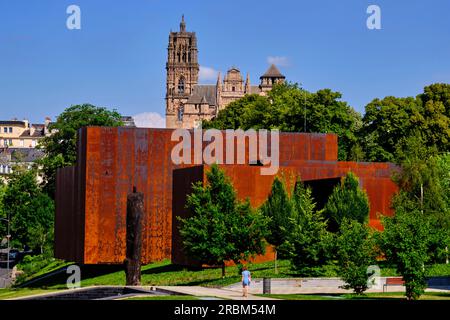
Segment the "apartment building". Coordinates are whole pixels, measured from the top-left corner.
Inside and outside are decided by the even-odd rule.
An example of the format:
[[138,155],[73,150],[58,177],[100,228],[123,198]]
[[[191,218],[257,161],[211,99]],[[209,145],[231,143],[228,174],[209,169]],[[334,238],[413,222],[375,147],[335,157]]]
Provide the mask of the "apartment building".
[[0,177],[5,176],[12,173],[14,166],[19,164],[31,168],[33,162],[43,156],[43,152],[36,148],[39,142],[39,140],[50,134],[48,127],[51,123],[51,119],[47,117],[43,124],[32,124],[27,120],[19,120],[15,119],[11,120],[0,120]]
[[9,148],[35,148],[37,145],[40,139],[50,134],[48,127],[51,122],[51,119],[47,117],[43,124],[32,124],[27,120],[0,120],[0,148],[8,147]]

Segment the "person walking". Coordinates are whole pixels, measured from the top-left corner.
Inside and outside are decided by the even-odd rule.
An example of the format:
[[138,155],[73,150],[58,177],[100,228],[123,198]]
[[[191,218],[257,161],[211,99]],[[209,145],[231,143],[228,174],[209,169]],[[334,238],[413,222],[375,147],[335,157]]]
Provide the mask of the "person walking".
[[248,297],[248,292],[251,281],[251,275],[250,271],[248,271],[247,267],[243,266],[242,277],[243,293],[243,297]]

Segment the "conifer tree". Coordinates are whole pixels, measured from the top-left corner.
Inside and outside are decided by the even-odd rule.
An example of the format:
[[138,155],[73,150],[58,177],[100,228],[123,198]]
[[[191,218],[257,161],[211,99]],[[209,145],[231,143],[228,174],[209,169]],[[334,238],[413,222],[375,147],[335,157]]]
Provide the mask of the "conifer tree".
[[185,251],[188,255],[204,264],[213,265],[221,265],[223,278],[225,275],[225,262],[231,260],[238,265],[242,260],[246,260],[251,256],[264,253],[265,247],[264,239],[266,230],[266,219],[257,211],[252,208],[247,200],[243,202],[237,200],[236,193],[231,183],[222,170],[216,165],[213,165],[207,174],[207,182],[205,186],[200,182],[193,185],[193,192],[187,197],[187,208],[192,215],[187,218],[177,218],[181,221],[180,231]]
[[350,171],[341,181],[340,185],[335,187],[324,208],[326,217],[330,219],[332,231],[337,231],[344,218],[347,218],[355,220],[361,223],[367,223],[369,211],[369,203],[367,194],[359,186],[358,178]]
[[263,215],[268,218],[268,235],[265,237],[269,244],[273,245],[275,249],[275,273],[277,273],[277,261],[280,247],[285,243],[288,235],[291,231],[291,224],[290,220],[293,216],[293,207],[284,183],[277,177],[273,181],[271,192],[266,202],[262,205],[260,209]]

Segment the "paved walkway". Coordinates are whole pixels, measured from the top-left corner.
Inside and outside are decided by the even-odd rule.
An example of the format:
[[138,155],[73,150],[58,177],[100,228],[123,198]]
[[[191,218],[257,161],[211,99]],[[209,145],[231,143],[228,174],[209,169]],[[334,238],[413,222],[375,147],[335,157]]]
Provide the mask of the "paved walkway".
[[[348,293],[352,290],[346,290],[339,287],[344,285],[344,282],[338,278],[299,278],[295,279],[281,278],[272,278],[270,282],[270,290],[272,294],[305,294],[320,293],[327,294]],[[263,294],[263,280],[258,278],[253,280],[250,289],[250,293],[255,294]],[[240,283],[236,283],[224,288],[233,291],[239,291],[241,286]]]
[[[139,295],[149,293],[156,289],[160,290],[167,293],[196,296],[203,300],[210,299],[249,300],[274,300],[276,299],[255,295],[263,293],[263,279],[253,279],[249,292],[248,298],[242,297],[242,290],[241,283],[236,283],[223,288],[215,288],[196,286],[146,286],[128,287],[142,292],[132,293]],[[340,288],[343,284],[342,280],[335,278],[295,278],[285,279],[271,279],[271,294],[317,294],[326,295],[353,292],[350,290],[345,290]],[[35,298],[65,294],[75,294],[79,291],[85,291],[91,289],[94,291],[116,287],[123,290],[124,286],[93,286],[70,290],[63,290],[52,293],[45,293],[38,295],[32,297]],[[427,292],[450,292],[450,286],[447,285],[447,280],[438,279],[434,281],[433,285],[426,289]],[[369,289],[367,292],[383,292],[383,288],[386,278],[382,276],[378,288]],[[122,294],[122,298],[125,292],[118,294],[117,292],[108,295],[103,292],[100,298],[117,299]],[[386,291],[389,292],[401,292],[405,290],[404,286],[389,286]],[[81,297],[87,299],[98,299],[99,297],[90,296]],[[19,299],[25,299],[31,297],[22,297]]]
[[242,297],[242,287],[240,291],[236,290],[223,289],[205,287],[197,286],[156,286],[156,288],[180,294],[186,294],[195,296],[208,297],[216,297],[224,299],[235,300],[275,300],[270,298],[256,296],[252,294],[248,294],[248,298]]
[[[348,290],[340,288],[344,283],[340,278],[298,278],[296,279],[271,279],[271,293],[274,294],[335,294],[352,293],[352,290]],[[197,296],[212,296],[225,299],[238,300],[242,300],[247,299],[242,297],[242,288],[241,283],[236,283],[219,289],[196,286],[158,286],[157,288],[182,294],[187,294]],[[248,300],[270,300],[270,298],[257,296],[255,295],[263,293],[263,279],[254,279],[250,287]],[[367,290],[366,292],[370,293],[383,292],[383,285],[386,281],[386,277],[380,277],[378,286]],[[385,288],[385,292],[405,292],[405,286],[389,286]],[[450,289],[447,285],[441,287],[427,288],[426,292],[446,292]]]

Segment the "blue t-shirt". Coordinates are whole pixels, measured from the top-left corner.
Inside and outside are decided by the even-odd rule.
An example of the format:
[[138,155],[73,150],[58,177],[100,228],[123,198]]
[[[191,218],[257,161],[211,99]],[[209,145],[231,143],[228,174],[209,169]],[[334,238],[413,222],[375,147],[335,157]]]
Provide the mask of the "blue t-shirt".
[[242,272],[243,279],[243,283],[245,284],[249,284],[250,282],[250,278],[249,280],[250,275],[250,271],[246,270]]

